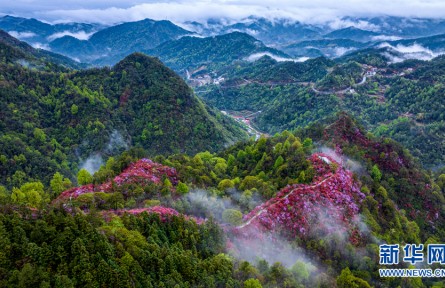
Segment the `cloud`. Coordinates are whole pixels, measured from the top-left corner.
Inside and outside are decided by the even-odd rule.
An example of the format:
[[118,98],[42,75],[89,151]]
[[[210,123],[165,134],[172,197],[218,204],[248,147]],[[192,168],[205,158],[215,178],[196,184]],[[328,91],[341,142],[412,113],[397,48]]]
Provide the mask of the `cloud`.
[[360,174],[364,172],[363,166],[359,163],[355,161],[344,155],[341,155],[331,148],[324,146],[320,146],[322,147],[318,147],[314,150],[317,152],[321,152],[327,155],[339,163],[346,169],[351,171],[355,173],[359,173]]
[[48,41],[52,41],[58,38],[60,38],[64,36],[71,36],[80,40],[88,40],[94,32],[88,33],[84,31],[72,32],[68,31],[65,31],[61,32],[55,33],[47,37]]
[[95,0],[82,2],[71,0],[64,1],[62,6],[58,0],[18,0],[0,2],[0,11],[11,14],[19,14],[23,16],[34,17],[54,22],[59,21],[65,22],[70,21],[91,22],[109,24],[141,20],[145,18],[160,19],[167,19],[176,22],[182,22],[190,20],[198,21],[213,18],[243,19],[251,15],[265,17],[269,19],[284,18],[310,23],[324,23],[329,22],[334,27],[343,27],[353,26],[363,29],[376,29],[373,25],[365,21],[358,21],[338,20],[344,16],[373,16],[388,15],[393,16],[442,18],[445,7],[445,2],[438,0],[415,0],[411,1],[397,0],[389,1],[383,0],[365,1],[347,0],[343,1],[321,0],[304,1],[300,0],[285,0],[281,1],[269,0],[254,1],[250,0],[218,0],[214,1],[200,0],[196,1],[186,0],[172,2],[164,1],[145,1],[141,0],[121,1],[116,0],[106,1]]
[[259,31],[252,29],[246,29],[242,30],[238,29],[229,29],[225,32],[229,33],[236,32],[241,32],[246,33],[250,35],[254,36],[258,35]]
[[228,231],[229,240],[231,244],[230,247],[236,248],[229,252],[235,257],[254,263],[260,259],[264,259],[270,264],[278,262],[282,263],[285,267],[290,268],[298,261],[303,262],[317,270],[321,270],[315,262],[307,257],[303,248],[291,244],[291,242],[279,236],[277,233],[258,230],[252,227],[248,227],[247,230],[242,233],[247,233],[250,237],[244,237],[243,234],[239,234],[235,231]]
[[246,58],[246,60],[252,62],[256,61],[261,58],[265,56],[268,56],[279,62],[289,61],[298,62],[303,62],[311,58],[307,57],[302,57],[294,59],[292,58],[286,58],[278,56],[275,55],[269,52],[262,52],[258,53],[252,54]]
[[129,140],[124,137],[118,130],[113,130],[110,136],[110,139],[108,144],[106,148],[106,152],[116,154],[119,152],[122,152],[122,150],[127,150],[129,146]]
[[84,161],[81,163],[80,168],[82,169],[86,169],[90,174],[94,174],[95,172],[99,170],[100,166],[104,164],[103,160],[100,154],[94,154],[89,157]]
[[[198,34],[185,34],[187,35],[182,35],[177,38],[179,39],[185,37],[192,37],[199,38],[203,39],[201,38],[206,38],[206,36]],[[183,27],[182,27],[183,29],[191,31],[191,29],[187,29]],[[196,33],[198,33],[197,31]]]
[[50,48],[48,44],[44,44],[39,42],[34,42],[36,43],[31,43],[31,46],[34,48],[38,49],[42,49],[50,51]]
[[371,31],[379,31],[380,27],[367,21],[363,20],[359,20],[355,21],[347,19],[340,19],[338,18],[327,22],[327,24],[330,28],[334,30],[346,28],[350,27],[354,27],[359,29]]
[[396,41],[402,39],[401,37],[395,36],[381,35],[377,35],[379,36],[374,36],[370,39],[373,41]]
[[390,53],[385,52],[384,55],[389,58],[391,63],[396,63],[401,62],[408,59],[415,59],[428,61],[438,56],[445,54],[445,51],[433,51],[427,48],[426,48],[419,44],[415,43],[411,45],[406,46],[401,44],[394,46],[386,42],[379,45],[378,48],[388,48],[393,51],[401,54],[398,55],[394,55]]
[[185,209],[186,214],[190,214],[200,218],[207,218],[212,217],[220,222],[223,222],[222,217],[222,213],[227,209],[234,209],[241,210],[240,208],[233,200],[240,197],[240,191],[231,191],[232,197],[230,198],[226,197],[222,198],[212,194],[208,191],[203,190],[199,189],[191,190],[183,199],[183,205],[188,208]]
[[349,52],[356,50],[356,48],[337,47],[335,47],[332,51],[334,57],[340,57]]
[[35,33],[27,31],[23,32],[13,31],[8,31],[9,34],[13,37],[21,40],[31,38],[37,36]]
[[17,60],[17,63],[22,66],[27,68],[30,67],[30,62],[24,59],[21,59]]
[[157,20],[167,19],[176,22],[184,22],[190,20],[204,21],[210,18],[216,18],[227,17],[237,19],[245,18],[251,15],[260,15],[268,18],[272,18],[276,15],[280,17],[292,18],[292,13],[275,8],[270,8],[253,5],[238,5],[222,3],[202,2],[186,3],[150,3],[142,4],[127,8],[118,8],[114,7],[103,9],[56,10],[44,12],[41,12],[41,16],[55,20],[60,19],[65,19],[73,21],[89,22],[93,19],[96,22],[105,24],[141,20],[145,18],[149,18]]

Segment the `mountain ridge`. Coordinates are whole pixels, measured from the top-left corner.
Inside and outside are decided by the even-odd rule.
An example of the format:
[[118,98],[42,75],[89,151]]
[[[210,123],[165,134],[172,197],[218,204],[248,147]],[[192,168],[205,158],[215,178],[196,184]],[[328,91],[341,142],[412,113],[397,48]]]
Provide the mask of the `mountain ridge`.
[[225,64],[230,64],[235,61],[246,61],[249,56],[258,53],[269,53],[281,57],[290,57],[286,54],[278,50],[268,47],[252,36],[245,33],[237,32],[202,38],[187,36],[179,39],[166,42],[151,50],[146,51],[147,53],[158,57],[168,66],[177,71],[185,74],[185,70],[192,68],[196,68],[203,65],[214,66],[217,68]]
[[41,49],[35,49],[25,42],[19,40],[13,37],[6,32],[0,29],[0,43],[4,46],[9,46],[9,48],[4,47],[1,53],[9,61],[17,61],[22,59],[25,60],[33,61],[36,66],[54,63],[62,67],[78,69],[85,67],[84,65],[75,61],[68,57],[63,56],[52,52]]
[[127,55],[134,52],[142,52],[159,45],[166,41],[179,38],[181,36],[194,34],[166,20],[157,21],[150,19],[145,19],[140,21],[129,22],[105,28],[95,33],[87,40],[77,40],[65,37],[56,39],[49,43],[51,50],[88,62],[103,65],[113,65]]
[[[12,178],[15,172],[31,164],[41,168],[30,171],[29,177],[33,178],[45,171],[63,170],[67,176],[77,170],[81,159],[86,159],[92,155],[112,155],[134,146],[143,146],[150,155],[185,152],[191,153],[203,150],[218,150],[235,141],[246,137],[237,124],[201,102],[181,78],[157,59],[140,53],[135,53],[128,56],[111,68],[97,68],[75,71],[69,70],[42,72],[24,67],[13,61],[11,66],[2,62],[2,100],[0,104],[2,112],[0,141],[2,145],[1,153],[8,160],[0,165],[8,165],[8,174],[2,176],[1,182],[14,185]],[[11,164],[15,155],[22,155],[31,162]],[[46,149],[47,145],[55,145],[56,149]],[[29,123],[23,119],[32,119]]]

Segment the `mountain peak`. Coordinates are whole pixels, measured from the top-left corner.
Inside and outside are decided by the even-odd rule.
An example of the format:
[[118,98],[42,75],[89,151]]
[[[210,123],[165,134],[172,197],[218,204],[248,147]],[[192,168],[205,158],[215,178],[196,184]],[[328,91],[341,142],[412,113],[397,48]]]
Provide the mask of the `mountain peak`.
[[358,28],[353,26],[349,26],[349,27],[344,28],[333,31],[325,35],[326,38],[340,38],[356,40],[364,40],[368,41],[371,37],[380,35],[378,33],[371,31]]
[[149,56],[143,53],[138,52],[134,52],[123,59],[117,63],[114,67],[119,70],[124,69],[129,66],[136,66],[138,62],[139,64],[140,65],[144,66],[153,65],[160,66],[161,70],[163,68],[168,69],[158,58]]

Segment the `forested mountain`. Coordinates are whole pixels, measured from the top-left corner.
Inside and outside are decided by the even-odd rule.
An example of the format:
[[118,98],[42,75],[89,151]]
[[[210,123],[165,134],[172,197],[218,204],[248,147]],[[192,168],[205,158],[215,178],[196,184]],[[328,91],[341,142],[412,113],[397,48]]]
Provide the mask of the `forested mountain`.
[[336,30],[324,35],[325,38],[336,39],[346,39],[358,41],[363,42],[368,42],[373,40],[373,37],[380,35],[376,32],[364,30],[354,27],[348,27],[342,29]]
[[49,45],[50,49],[57,52],[77,60],[88,61],[93,61],[101,57],[100,52],[96,48],[90,41],[84,40],[80,40],[72,36],[67,35],[53,40]]
[[11,187],[16,186],[27,179],[39,179],[48,184],[48,175],[62,169],[65,176],[72,176],[75,172],[80,159],[85,159],[92,154],[98,153],[113,154],[126,147],[137,146],[143,147],[151,155],[183,152],[194,153],[204,150],[218,150],[246,135],[233,122],[206,106],[194,96],[191,90],[182,79],[156,59],[140,54],[131,54],[112,68],[95,69],[76,71],[67,70],[63,72],[41,71],[24,67],[15,63],[23,58],[32,60],[32,54],[11,46],[6,46],[10,50],[6,51],[1,64],[1,138],[1,183]]
[[251,56],[255,56],[256,54],[267,53],[273,56],[280,57],[289,57],[284,53],[275,49],[267,47],[262,42],[247,34],[238,32],[235,32],[224,35],[204,38],[194,37],[183,37],[177,40],[166,42],[151,50],[146,51],[148,55],[153,55],[158,57],[168,66],[176,71],[183,72],[187,69],[195,69],[204,66],[211,68],[220,68],[237,61],[247,60]]
[[[0,28],[37,47],[43,47],[81,61],[96,65],[113,65],[130,53],[135,52],[142,52],[155,47],[167,41],[174,40],[186,35],[193,35],[201,37],[217,36],[237,32],[246,33],[270,46],[295,56],[317,57],[322,56],[333,58],[339,57],[346,53],[388,41],[393,45],[401,44],[406,45],[421,44],[437,53],[436,48],[440,48],[440,36],[435,36],[445,33],[445,22],[440,19],[431,19],[392,17],[385,16],[369,18],[365,17],[344,17],[333,22],[311,24],[283,18],[273,19],[252,16],[236,21],[229,19],[210,19],[201,22],[191,21],[186,21],[177,25],[169,21],[157,21],[149,19],[132,22],[119,23],[108,26],[98,24],[74,23],[66,23],[50,24],[34,19],[30,19],[6,15],[0,19]],[[425,38],[417,41],[412,39]]]
[[0,17],[0,28],[29,43],[41,47],[46,47],[52,51],[72,58],[82,62],[93,63],[97,65],[113,65],[129,54],[135,52],[141,52],[145,50],[153,48],[166,41],[173,40],[185,35],[193,34],[193,32],[188,31],[168,21],[157,21],[149,19],[133,22],[128,22],[108,27],[97,24],[74,23],[50,24],[36,20],[10,16]]
[[267,55],[254,62],[239,63],[235,70],[230,66],[225,70],[220,70],[220,72],[226,74],[228,79],[223,86],[232,84],[228,81],[241,82],[244,78],[254,82],[256,81],[262,83],[280,83],[309,82],[323,77],[328,73],[328,69],[335,66],[335,62],[329,59],[322,57],[312,59],[302,62],[285,61],[279,62]]
[[304,23],[291,19],[282,18],[268,19],[260,17],[250,16],[238,21],[234,21],[230,19],[210,19],[202,22],[190,21],[183,23],[190,30],[203,35],[214,35],[223,34],[235,31],[244,32],[256,37],[268,45],[287,46],[289,43],[310,40],[319,40],[323,38],[339,38],[352,40],[367,41],[372,40],[372,37],[377,36],[373,41],[390,40],[395,37],[405,39],[422,37],[436,35],[445,33],[445,22],[443,19],[413,18],[388,16],[366,17],[344,17],[324,23],[311,23],[311,20]]
[[[51,184],[52,195],[38,182],[26,183],[11,192],[1,190],[0,223],[1,238],[0,287],[11,287],[48,285],[58,287],[78,287],[86,285],[164,287],[186,286],[207,287],[250,287],[317,287],[348,287],[348,283],[361,283],[358,287],[385,286],[394,287],[411,283],[410,279],[395,278],[383,279],[378,276],[378,242],[390,243],[433,242],[443,237],[443,182],[438,186],[400,145],[388,139],[381,141],[369,135],[347,115],[341,114],[326,122],[293,133],[285,132],[272,137],[237,144],[216,154],[204,152],[192,156],[182,155],[154,158],[158,163],[140,157],[131,151],[110,159],[91,179],[81,178],[85,185],[64,191],[55,179]],[[312,154],[315,144],[333,148]],[[42,198],[30,198],[31,189]],[[435,281],[425,278],[424,285],[432,285]]]
[[19,39],[27,42],[33,44],[45,45],[53,40],[62,36],[65,34],[80,35],[85,36],[103,28],[102,25],[81,23],[60,23],[52,25],[32,18],[31,19],[7,15],[0,18],[0,29],[12,34]]
[[423,37],[414,39],[406,39],[387,42],[395,46],[398,45],[410,46],[415,45],[420,45],[424,47],[433,51],[438,51],[442,52],[445,45],[445,34],[441,34],[432,36],[427,37]]
[[[0,51],[2,59],[2,63],[11,63],[20,64],[24,66],[33,66],[40,69],[46,69],[50,71],[53,69],[61,69],[62,67],[78,69],[84,66],[67,57],[60,55],[41,49],[35,49],[26,43],[14,38],[4,31],[0,30]],[[55,65],[60,67],[52,67]]]
[[102,65],[113,65],[128,54],[135,52],[142,52],[155,47],[167,41],[176,39],[182,36],[192,34],[192,32],[183,29],[175,25],[169,21],[157,21],[149,19],[145,19],[137,22],[129,22],[103,29],[95,33],[87,40],[79,40],[69,36],[62,37],[50,43],[51,50],[71,57],[79,59],[84,62],[91,62]]

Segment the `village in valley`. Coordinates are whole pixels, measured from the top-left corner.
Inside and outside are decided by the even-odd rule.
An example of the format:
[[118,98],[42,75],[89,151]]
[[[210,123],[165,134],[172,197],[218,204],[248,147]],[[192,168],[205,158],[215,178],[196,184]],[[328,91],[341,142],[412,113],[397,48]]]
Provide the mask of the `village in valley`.
[[[385,102],[385,94],[389,86],[382,84],[378,81],[378,77],[390,78],[400,76],[404,76],[414,72],[414,68],[408,68],[401,70],[375,67],[367,64],[360,64],[363,70],[362,79],[361,81],[350,86],[345,89],[328,91],[317,90],[315,82],[306,82],[286,83],[289,84],[296,84],[310,87],[313,92],[317,94],[335,94],[341,97],[347,95],[360,94],[358,91],[359,87],[371,82],[373,87],[364,91],[362,89],[361,93],[371,98],[375,98],[377,102],[381,103]],[[192,71],[186,70],[186,79],[188,84],[195,89],[195,93],[200,94],[208,92],[206,88],[214,85],[222,88],[235,87],[233,86],[224,86],[226,79],[223,75],[219,75],[215,72],[209,72],[206,66],[202,66]],[[221,112],[238,122],[248,134],[258,139],[262,136],[268,137],[271,136],[258,130],[253,122],[254,118],[263,111],[252,111],[246,110],[238,111],[222,110]],[[263,83],[246,79],[242,79],[245,81],[234,86],[241,86],[254,83],[260,85],[270,86],[271,88],[277,85],[282,85],[285,83]],[[372,81],[371,78],[376,78],[376,81]]]
[[217,77],[216,73],[215,72],[211,73],[202,73],[207,68],[204,66],[202,66],[197,69],[193,71],[186,70],[186,79],[188,83],[191,87],[200,87],[211,84],[218,85],[219,85],[225,81],[225,78],[221,76]]

